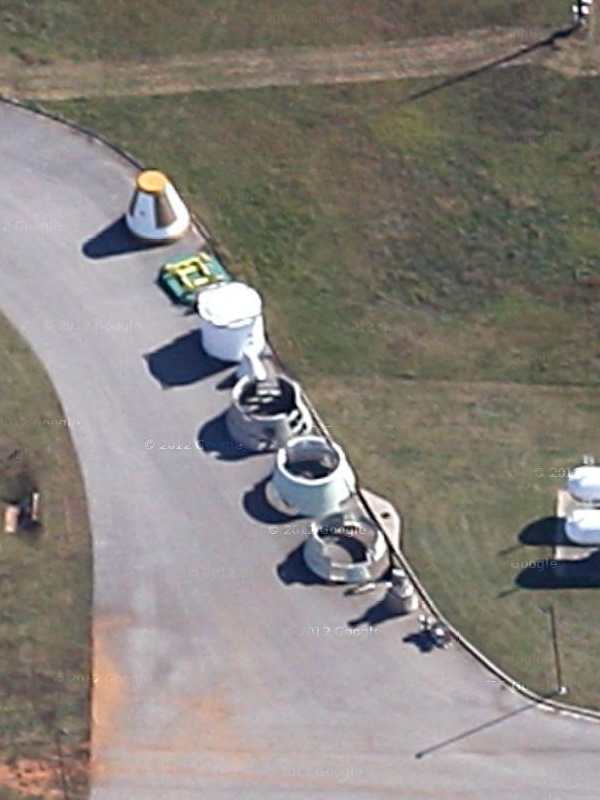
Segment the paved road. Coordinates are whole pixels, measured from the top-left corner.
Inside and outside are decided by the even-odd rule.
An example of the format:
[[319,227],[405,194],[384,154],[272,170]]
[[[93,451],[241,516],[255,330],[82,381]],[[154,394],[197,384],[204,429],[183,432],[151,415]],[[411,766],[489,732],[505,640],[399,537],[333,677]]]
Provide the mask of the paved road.
[[[194,239],[168,249],[115,253],[115,233],[97,235],[119,218],[129,199],[134,170],[104,147],[55,123],[7,105],[0,107],[0,154],[4,189],[0,215],[0,305],[45,362],[69,417],[82,421],[72,429],[88,492],[95,553],[95,659],[93,800],[227,800],[431,798],[438,800],[591,800],[597,796],[599,726],[534,709],[525,700],[492,682],[474,661],[456,648],[424,654],[402,640],[415,622],[390,621],[352,636],[349,621],[361,617],[374,602],[373,596],[345,597],[341,589],[305,584],[292,556],[302,536],[293,528],[274,532],[256,495],[244,496],[270,472],[270,457],[237,459],[214,420],[227,408],[228,392],[219,386],[229,374],[202,358],[192,318],[171,307],[152,281],[163,255],[195,244]],[[191,446],[199,434],[205,450]]]

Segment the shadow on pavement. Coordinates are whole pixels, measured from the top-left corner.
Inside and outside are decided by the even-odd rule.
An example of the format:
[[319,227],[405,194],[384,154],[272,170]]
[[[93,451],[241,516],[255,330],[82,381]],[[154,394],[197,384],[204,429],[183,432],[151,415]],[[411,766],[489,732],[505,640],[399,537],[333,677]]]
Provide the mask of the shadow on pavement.
[[198,447],[206,453],[215,454],[219,460],[228,461],[237,461],[257,454],[252,451],[248,450],[238,443],[233,440],[229,434],[225,422],[226,411],[218,416],[204,424],[199,432],[197,440]]
[[425,653],[430,652],[436,649],[435,645],[430,635],[424,631],[417,631],[404,636],[402,641],[409,644],[413,644],[418,647],[419,651]]
[[560,532],[563,522],[559,517],[551,516],[536,520],[525,527],[520,533],[518,538],[521,544],[533,546],[550,546],[555,544],[560,538]]
[[233,370],[230,374],[226,376],[217,384],[215,388],[219,391],[232,390],[237,382],[238,378],[236,374],[236,370]]
[[279,524],[291,521],[300,517],[298,516],[294,517],[281,513],[271,506],[266,497],[265,492],[265,488],[270,476],[268,476],[259,482],[251,489],[246,492],[243,499],[243,507],[247,514],[254,519],[265,524]]
[[161,247],[160,245],[139,240],[128,230],[124,215],[104,229],[86,241],[82,247],[82,251],[87,258],[98,259]]
[[284,584],[289,585],[299,583],[306,586],[318,584],[328,585],[316,575],[306,566],[302,554],[303,543],[288,554],[284,560],[277,566],[277,575]]
[[415,759],[421,759],[449,746],[463,740],[468,738],[517,716],[525,712],[541,705],[546,700],[559,696],[559,692],[555,690],[550,693],[543,695],[542,699],[529,702],[517,709],[506,713],[496,718],[481,724],[415,753]]
[[169,293],[161,283],[159,279],[159,275],[157,275],[154,281],[154,284],[157,288],[167,300],[170,305],[181,310],[182,316],[197,316],[197,311],[194,305],[185,304],[179,301]]
[[577,561],[555,561],[548,559],[538,561],[534,566],[529,566],[521,571],[515,581],[519,587],[534,590],[575,588],[593,588],[600,587],[600,551],[596,551],[587,557]]
[[144,355],[150,374],[165,388],[192,384],[228,368],[228,364],[208,356],[202,350],[198,330],[193,330],[151,353]]
[[365,611],[361,617],[348,621],[348,626],[353,628],[365,624],[375,627],[387,621],[397,619],[402,616],[391,611],[384,597]]

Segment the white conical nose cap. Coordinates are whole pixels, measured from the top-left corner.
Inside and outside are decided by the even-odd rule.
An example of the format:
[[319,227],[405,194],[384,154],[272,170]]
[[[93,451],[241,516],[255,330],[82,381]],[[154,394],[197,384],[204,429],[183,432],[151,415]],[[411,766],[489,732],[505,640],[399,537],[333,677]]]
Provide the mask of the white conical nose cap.
[[143,240],[154,242],[167,242],[181,237],[190,226],[190,215],[185,205],[172,184],[163,173],[155,170],[148,170],[140,173],[137,178],[135,191],[126,218],[127,226],[134,235]]

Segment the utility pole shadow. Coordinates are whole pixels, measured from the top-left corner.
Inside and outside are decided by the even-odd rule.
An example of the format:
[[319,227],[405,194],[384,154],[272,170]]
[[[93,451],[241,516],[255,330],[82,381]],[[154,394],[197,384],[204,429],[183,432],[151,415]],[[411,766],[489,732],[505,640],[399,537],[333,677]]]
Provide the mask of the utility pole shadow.
[[576,23],[568,28],[560,29],[542,39],[486,64],[449,78],[433,86],[419,91],[410,95],[402,101],[401,105],[418,100],[431,94],[459,83],[511,62],[542,48],[554,46],[557,40],[567,38],[582,27],[580,23]]
[[464,740],[481,732],[502,723],[542,704],[546,700],[560,695],[559,690],[555,690],[542,696],[542,700],[536,700],[528,703],[520,708],[502,715],[496,718],[440,742],[414,754],[416,759],[421,759],[460,741]]

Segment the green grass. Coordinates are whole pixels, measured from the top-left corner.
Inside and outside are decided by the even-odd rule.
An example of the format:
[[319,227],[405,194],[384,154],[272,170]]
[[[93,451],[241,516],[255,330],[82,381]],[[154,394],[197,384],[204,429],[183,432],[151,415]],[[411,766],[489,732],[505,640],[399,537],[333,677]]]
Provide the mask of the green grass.
[[86,60],[100,57],[113,59],[156,57],[228,49],[284,46],[360,44],[426,35],[436,35],[491,25],[542,25],[550,30],[569,24],[568,8],[562,0],[475,0],[471,4],[460,0],[446,0],[442,3],[418,3],[413,0],[397,0],[393,3],[382,0],[345,0],[336,4],[323,0],[257,0],[251,4],[243,0],[180,0],[166,3],[161,0],[4,0],[1,7],[0,50],[20,54],[28,61],[64,57]]
[[[311,371],[454,379],[597,384],[596,312],[600,298],[599,290],[583,281],[599,272],[593,251],[595,195],[594,152],[584,133],[599,124],[596,85],[593,80],[571,82],[534,69],[511,69],[435,94],[418,103],[401,105],[409,90],[407,84],[235,92],[171,98],[83,101],[50,106],[103,131],[150,163],[165,168],[233,257],[235,268],[277,299],[278,315],[291,321],[280,342],[291,363]],[[554,136],[522,144],[522,136],[544,135],[551,124]],[[538,103],[537,118],[529,109]]]
[[280,352],[303,382],[338,439],[348,447],[364,484],[391,497],[406,518],[406,550],[426,585],[457,626],[516,679],[544,692],[553,687],[554,675],[548,621],[536,608],[554,600],[571,700],[600,707],[600,695],[591,666],[600,648],[594,590],[527,590],[516,585],[521,563],[548,557],[547,549],[520,544],[519,533],[535,519],[551,515],[558,480],[549,480],[550,468],[567,468],[587,450],[597,417],[600,353],[596,342],[600,289],[588,279],[598,274],[596,206],[598,157],[592,136],[600,125],[600,88],[594,80],[567,80],[536,68],[500,70],[405,105],[408,94],[433,82],[289,89],[53,104],[52,108],[102,131],[150,164],[168,172],[228,252],[233,272],[251,281],[266,296],[269,329]]
[[59,727],[68,730],[61,743],[72,775],[72,797],[83,797],[86,793],[84,774],[76,765],[85,766],[84,747],[89,737],[89,702],[91,574],[91,549],[83,487],[67,427],[77,420],[67,421],[42,366],[4,319],[0,318],[0,368],[5,386],[11,389],[0,396],[0,505],[3,515],[6,502],[18,500],[20,479],[34,483],[41,491],[43,522],[42,530],[0,535],[0,752],[5,762],[17,757],[56,762],[55,732]]
[[[531,522],[552,515],[556,490],[565,482],[559,476],[589,448],[590,432],[596,423],[600,390],[574,387],[557,388],[514,384],[390,380],[371,376],[342,387],[323,376],[311,386],[312,395],[336,436],[343,439],[351,429],[360,431],[358,437],[346,438],[348,452],[360,469],[363,482],[395,500],[405,519],[405,551],[422,579],[451,621],[515,679],[544,693],[554,688],[554,663],[548,621],[539,611],[550,602],[555,603],[565,679],[572,691],[569,699],[598,706],[598,696],[593,664],[600,653],[600,636],[580,621],[597,606],[597,589],[519,589],[516,583],[530,562],[553,558],[550,547],[527,545],[519,536]],[[566,408],[570,409],[568,427],[564,421]]]

